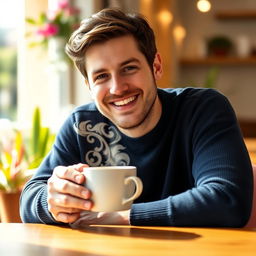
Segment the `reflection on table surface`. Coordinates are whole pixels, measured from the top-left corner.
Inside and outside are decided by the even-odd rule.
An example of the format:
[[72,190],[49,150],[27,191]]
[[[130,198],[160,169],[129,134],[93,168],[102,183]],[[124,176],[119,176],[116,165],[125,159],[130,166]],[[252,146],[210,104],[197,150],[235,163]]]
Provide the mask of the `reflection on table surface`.
[[75,230],[70,228],[39,224],[16,224],[0,224],[0,256],[15,255],[19,256],[64,255],[74,256],[85,255],[89,255],[94,256],[98,255],[105,256],[110,255],[114,256],[137,255],[149,256],[174,255],[191,255],[205,255],[209,256],[214,255],[230,255],[235,256],[256,255],[256,229],[194,228],[153,227],[106,226],[89,226],[80,230]]

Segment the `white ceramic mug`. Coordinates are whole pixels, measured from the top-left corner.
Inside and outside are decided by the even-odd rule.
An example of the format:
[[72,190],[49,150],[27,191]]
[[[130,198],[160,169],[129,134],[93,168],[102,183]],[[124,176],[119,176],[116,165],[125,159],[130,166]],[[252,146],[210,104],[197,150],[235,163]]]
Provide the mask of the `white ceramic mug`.
[[85,186],[92,192],[92,198],[93,204],[92,211],[99,212],[110,212],[117,211],[126,210],[130,209],[132,204],[135,199],[139,197],[142,191],[143,187],[141,180],[136,176],[137,171],[136,167],[132,166],[103,166],[101,167],[88,167],[84,168],[84,174],[86,178]]

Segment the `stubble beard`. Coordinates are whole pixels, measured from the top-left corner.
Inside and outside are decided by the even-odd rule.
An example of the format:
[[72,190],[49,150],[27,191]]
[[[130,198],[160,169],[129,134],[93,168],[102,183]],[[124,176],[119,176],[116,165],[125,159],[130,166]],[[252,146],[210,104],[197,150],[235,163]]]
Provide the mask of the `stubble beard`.
[[137,119],[139,119],[137,123],[132,124],[129,122],[122,121],[120,122],[117,120],[112,120],[115,125],[121,129],[125,130],[129,130],[130,131],[137,128],[143,124],[148,118],[148,120],[150,119],[150,115],[153,113],[153,109],[157,99],[157,89],[155,89],[155,94],[153,99],[150,105],[150,102],[147,102],[144,104],[149,106],[145,111],[141,113],[141,117]]

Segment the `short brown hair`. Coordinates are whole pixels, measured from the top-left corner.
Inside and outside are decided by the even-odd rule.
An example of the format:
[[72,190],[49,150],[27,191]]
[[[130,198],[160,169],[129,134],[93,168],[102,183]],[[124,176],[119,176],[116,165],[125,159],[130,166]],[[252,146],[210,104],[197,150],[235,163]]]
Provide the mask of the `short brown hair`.
[[125,35],[132,35],[136,40],[139,49],[145,57],[151,69],[153,69],[153,64],[156,52],[157,52],[154,33],[145,18],[139,14],[126,14],[120,10],[115,8],[106,8],[86,19],[82,20],[80,26],[71,36],[68,43],[66,45],[66,52],[73,61],[84,77],[87,79],[87,74],[85,64],[85,54],[87,49],[91,46],[96,43],[104,42],[110,39]]

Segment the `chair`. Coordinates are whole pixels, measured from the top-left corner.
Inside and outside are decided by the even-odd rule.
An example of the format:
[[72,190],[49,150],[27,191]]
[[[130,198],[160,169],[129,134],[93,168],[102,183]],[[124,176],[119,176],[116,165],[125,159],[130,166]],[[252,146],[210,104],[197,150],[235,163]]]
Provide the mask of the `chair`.
[[253,198],[253,202],[251,214],[250,218],[248,222],[245,227],[254,228],[256,228],[256,165],[253,165],[253,177],[254,183]]

